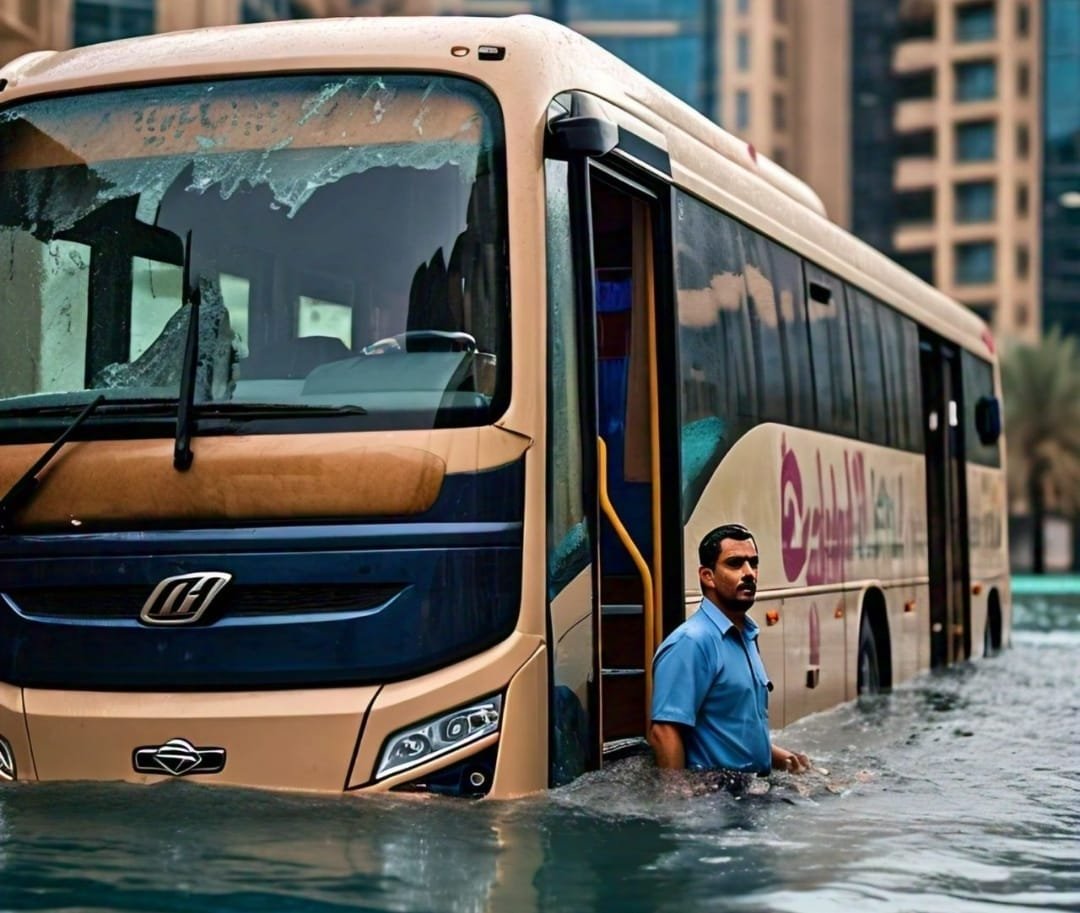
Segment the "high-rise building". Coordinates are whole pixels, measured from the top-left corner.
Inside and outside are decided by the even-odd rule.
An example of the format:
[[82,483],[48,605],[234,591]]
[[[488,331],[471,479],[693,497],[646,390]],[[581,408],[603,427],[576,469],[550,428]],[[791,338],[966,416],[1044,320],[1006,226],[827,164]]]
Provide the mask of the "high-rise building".
[[1067,333],[1080,336],[1080,0],[1046,0],[1044,22],[1045,46],[1043,136],[1042,275],[1043,309],[1043,329],[1058,325]]
[[1033,0],[863,0],[853,5],[853,24],[864,52],[854,66],[852,83],[854,196],[853,226],[856,231],[950,295],[969,305],[1003,334],[1032,340],[1040,333],[1040,250],[1041,148],[1040,113],[1042,4]]

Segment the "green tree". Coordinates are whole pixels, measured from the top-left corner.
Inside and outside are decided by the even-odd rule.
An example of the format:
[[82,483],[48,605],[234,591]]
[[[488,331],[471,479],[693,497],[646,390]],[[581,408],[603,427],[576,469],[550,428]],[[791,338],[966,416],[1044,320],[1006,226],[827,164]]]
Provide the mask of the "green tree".
[[1001,361],[1002,382],[1005,405],[1009,489],[1026,500],[1032,523],[1032,568],[1036,574],[1045,571],[1043,526],[1047,510],[1054,509],[1075,516],[1080,509],[1080,349],[1076,338],[1064,336],[1056,326],[1036,345],[1015,344],[1006,350]]

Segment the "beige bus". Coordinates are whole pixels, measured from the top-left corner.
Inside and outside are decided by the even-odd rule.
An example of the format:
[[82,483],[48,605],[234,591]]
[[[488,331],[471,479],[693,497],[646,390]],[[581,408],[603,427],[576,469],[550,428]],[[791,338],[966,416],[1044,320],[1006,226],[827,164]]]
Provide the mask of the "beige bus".
[[403,790],[504,798],[563,783],[642,743],[655,644],[698,606],[696,544],[711,526],[735,520],[753,528],[761,551],[760,645],[773,680],[773,727],[1005,645],[1010,623],[997,362],[987,328],[974,316],[829,222],[810,189],[589,41],[540,18],[309,20],[169,34],[24,57],[0,70],[0,780],[167,780],[330,792]]

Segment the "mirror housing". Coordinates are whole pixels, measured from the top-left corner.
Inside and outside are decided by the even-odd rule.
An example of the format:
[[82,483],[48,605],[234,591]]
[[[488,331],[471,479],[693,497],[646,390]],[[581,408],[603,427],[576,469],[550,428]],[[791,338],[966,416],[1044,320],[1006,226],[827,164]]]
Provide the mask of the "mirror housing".
[[619,143],[619,126],[604,117],[601,109],[595,101],[582,93],[576,92],[571,95],[570,112],[549,120],[545,141],[545,156],[554,160],[569,161],[576,159],[599,157],[612,151]]

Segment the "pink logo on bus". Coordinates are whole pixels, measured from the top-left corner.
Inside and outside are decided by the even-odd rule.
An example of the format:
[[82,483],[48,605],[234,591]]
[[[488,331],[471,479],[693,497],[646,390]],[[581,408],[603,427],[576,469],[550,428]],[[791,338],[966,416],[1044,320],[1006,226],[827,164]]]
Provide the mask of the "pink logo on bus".
[[810,586],[845,581],[849,562],[855,559],[897,558],[905,554],[904,478],[901,473],[888,480],[885,474],[869,469],[863,453],[843,451],[843,463],[826,463],[819,448],[814,454],[814,473],[805,481],[796,452],[781,438],[780,494],[781,558],[788,581],[795,582],[805,573],[805,583]]

